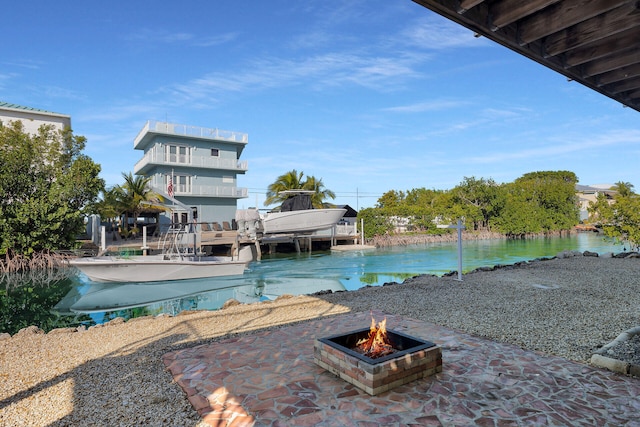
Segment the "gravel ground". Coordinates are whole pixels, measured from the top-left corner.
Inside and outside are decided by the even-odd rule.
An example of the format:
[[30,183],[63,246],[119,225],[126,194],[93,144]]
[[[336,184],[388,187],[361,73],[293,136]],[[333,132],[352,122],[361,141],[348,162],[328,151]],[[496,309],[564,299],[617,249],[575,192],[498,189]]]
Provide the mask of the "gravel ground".
[[[640,324],[640,258],[607,258],[578,256],[564,259],[543,260],[464,275],[461,282],[452,277],[419,276],[399,284],[387,285],[380,289],[370,287],[354,292],[340,293],[322,296],[327,301],[344,305],[355,311],[363,311],[373,308],[438,324],[479,336],[582,362],[588,362],[594,352],[612,341],[621,333]],[[623,349],[618,356],[636,360],[640,364],[640,351],[630,353],[628,349]]]
[[[580,256],[527,263],[517,266],[467,274],[461,282],[452,277],[419,276],[400,284],[323,295],[282,298],[275,302],[232,306],[216,312],[200,312],[171,317],[143,318],[125,322],[115,320],[106,325],[85,330],[65,329],[44,334],[33,326],[11,337],[0,335],[0,426],[81,426],[98,425],[199,426],[199,418],[162,364],[161,356],[167,352],[265,328],[274,328],[310,319],[354,311],[380,310],[432,322],[469,333],[586,363],[595,351],[614,340],[620,333],[640,325],[640,258],[601,258]],[[640,340],[635,336],[621,347],[618,356],[630,359],[638,358]]]

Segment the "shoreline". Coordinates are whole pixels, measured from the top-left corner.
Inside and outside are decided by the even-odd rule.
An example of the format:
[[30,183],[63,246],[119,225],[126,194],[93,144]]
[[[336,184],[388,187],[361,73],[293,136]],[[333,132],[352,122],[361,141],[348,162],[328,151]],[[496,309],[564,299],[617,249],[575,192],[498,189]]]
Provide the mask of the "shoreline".
[[[379,235],[367,240],[367,244],[379,248],[387,247],[416,245],[434,243],[445,243],[457,241],[457,233],[451,232],[450,233],[434,234],[422,234],[418,233],[412,234],[391,234]],[[512,239],[517,240],[522,240],[549,237],[568,237],[582,232],[575,229],[543,233],[526,235],[521,237],[511,237],[501,233],[486,231],[462,231],[461,236],[463,241],[484,240],[491,240],[495,239],[506,240]]]
[[82,330],[54,330],[46,334],[30,328],[0,341],[0,424],[44,426],[83,425],[145,425],[204,426],[181,389],[176,385],[162,363],[162,356],[168,352],[299,323],[347,313],[378,311],[424,321],[495,341],[513,344],[526,349],[589,364],[591,355],[622,333],[640,324],[640,293],[640,259],[573,256],[532,262],[465,274],[461,282],[451,277],[417,276],[402,283],[343,292],[280,298],[276,301],[230,306],[218,311],[186,312],[180,315],[136,318],[125,322],[121,319]]

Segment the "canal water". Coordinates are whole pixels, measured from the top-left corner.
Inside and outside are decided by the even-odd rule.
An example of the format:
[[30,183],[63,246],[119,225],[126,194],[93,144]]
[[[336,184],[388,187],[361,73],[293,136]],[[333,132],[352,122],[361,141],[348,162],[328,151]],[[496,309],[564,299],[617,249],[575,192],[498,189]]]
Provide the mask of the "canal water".
[[[391,247],[386,249],[268,255],[258,262],[251,263],[247,272],[242,276],[147,284],[134,283],[118,284],[104,284],[94,283],[81,273],[70,278],[43,286],[26,284],[30,290],[13,290],[14,297],[18,293],[22,310],[9,307],[1,311],[0,332],[15,333],[17,328],[34,324],[46,330],[54,327],[99,324],[117,317],[127,318],[166,313],[174,315],[184,310],[218,310],[229,298],[245,303],[272,300],[283,294],[308,294],[324,291],[355,290],[367,285],[378,286],[388,282],[401,282],[407,278],[422,274],[442,275],[458,269],[458,253],[456,241],[412,246]],[[521,240],[491,240],[463,241],[462,246],[463,273],[480,267],[512,264],[520,261],[553,256],[565,250],[590,251],[599,253],[624,251],[624,247],[595,233],[580,233],[567,237],[540,238]],[[4,295],[0,293],[6,304],[16,303],[9,290]],[[29,298],[33,298],[37,307],[31,309]]]

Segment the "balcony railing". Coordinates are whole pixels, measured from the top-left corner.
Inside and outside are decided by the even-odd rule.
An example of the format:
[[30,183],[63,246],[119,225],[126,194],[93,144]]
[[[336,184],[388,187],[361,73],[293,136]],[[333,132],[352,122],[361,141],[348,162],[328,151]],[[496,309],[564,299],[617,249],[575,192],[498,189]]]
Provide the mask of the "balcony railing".
[[227,170],[241,172],[248,170],[248,162],[222,158],[214,157],[190,156],[190,162],[176,160],[186,160],[184,156],[178,156],[174,155],[167,159],[163,150],[157,150],[151,149],[145,153],[143,157],[134,165],[134,173],[137,173],[149,165],[174,165],[184,167],[189,167],[210,169]]
[[[208,197],[233,198],[248,198],[248,188],[225,186],[199,185],[186,185],[174,184],[174,196],[178,197],[183,196]],[[166,193],[166,189],[160,179],[153,179],[152,186],[158,193]]]
[[246,188],[219,186],[215,186],[193,185],[190,193],[181,193],[176,191],[176,196],[185,195],[204,197],[217,197],[244,198],[248,197],[248,189]]
[[134,140],[134,146],[135,148],[148,132],[184,136],[220,140],[229,141],[239,143],[248,143],[248,134],[244,133],[224,130],[213,128],[208,128],[163,122],[155,121],[148,121],[139,133]]

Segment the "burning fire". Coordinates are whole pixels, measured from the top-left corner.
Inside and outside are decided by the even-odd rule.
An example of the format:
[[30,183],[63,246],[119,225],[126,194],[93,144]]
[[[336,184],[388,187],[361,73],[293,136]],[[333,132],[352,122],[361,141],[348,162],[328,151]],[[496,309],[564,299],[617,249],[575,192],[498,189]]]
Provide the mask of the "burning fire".
[[373,359],[385,356],[393,353],[396,351],[388,338],[386,330],[386,318],[376,325],[375,319],[372,316],[372,321],[369,333],[367,338],[364,338],[357,342],[355,350],[363,354],[368,357]]

